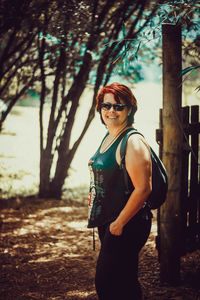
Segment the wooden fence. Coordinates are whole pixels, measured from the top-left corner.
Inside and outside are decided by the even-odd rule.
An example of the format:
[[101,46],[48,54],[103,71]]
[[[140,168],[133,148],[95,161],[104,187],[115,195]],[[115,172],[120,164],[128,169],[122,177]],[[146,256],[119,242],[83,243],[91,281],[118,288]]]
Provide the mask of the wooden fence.
[[[200,249],[200,137],[199,106],[187,106],[182,108],[182,121],[180,121],[180,125],[183,130],[183,146],[182,157],[181,194],[180,198],[181,214],[181,251],[180,255],[182,256],[197,249]],[[160,128],[156,132],[156,139],[160,146],[159,149],[161,159],[162,157],[162,109],[160,112]],[[159,216],[159,210],[158,212],[158,225],[157,248],[159,252],[160,229]]]

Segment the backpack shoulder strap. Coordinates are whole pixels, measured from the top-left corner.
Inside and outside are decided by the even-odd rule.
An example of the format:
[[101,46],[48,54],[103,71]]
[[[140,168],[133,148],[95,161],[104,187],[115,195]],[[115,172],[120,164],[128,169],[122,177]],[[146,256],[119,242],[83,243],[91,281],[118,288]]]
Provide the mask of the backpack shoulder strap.
[[134,134],[138,134],[142,136],[143,136],[140,132],[133,128],[133,130],[132,128],[129,132],[128,130],[127,134],[123,137],[122,142],[120,148],[120,154],[121,160],[120,167],[123,168],[125,167],[125,157],[126,151],[127,141],[130,136],[130,135]]
[[143,135],[135,129],[134,128],[130,130],[129,130],[123,138],[122,141],[120,148],[120,153],[121,159],[120,164],[120,168],[123,172],[123,174],[126,190],[125,189],[125,194],[130,195],[131,191],[131,189],[129,185],[129,177],[128,173],[126,169],[125,163],[125,159],[126,151],[127,141],[130,135],[135,134],[140,134],[142,137]]

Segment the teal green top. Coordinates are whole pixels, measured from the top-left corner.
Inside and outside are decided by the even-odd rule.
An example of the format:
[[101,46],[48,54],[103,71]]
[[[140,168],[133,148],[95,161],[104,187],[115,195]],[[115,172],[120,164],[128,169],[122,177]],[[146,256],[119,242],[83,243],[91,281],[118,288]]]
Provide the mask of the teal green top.
[[119,144],[122,139],[130,129],[126,129],[116,140],[104,153],[100,153],[100,149],[102,144],[108,133],[104,138],[100,146],[97,151],[90,160],[88,165],[89,167],[91,180],[90,181],[89,208],[88,224],[88,228],[100,226],[113,221],[119,214],[125,205],[128,199],[127,195],[125,193],[126,187],[124,181],[123,172],[118,164],[116,160],[116,151]]

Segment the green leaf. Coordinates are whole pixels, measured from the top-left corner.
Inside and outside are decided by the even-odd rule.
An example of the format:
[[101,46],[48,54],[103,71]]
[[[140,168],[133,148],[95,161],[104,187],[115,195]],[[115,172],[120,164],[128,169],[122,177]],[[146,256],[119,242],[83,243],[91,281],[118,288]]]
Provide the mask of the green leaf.
[[200,68],[200,65],[195,66],[189,67],[188,67],[182,70],[181,72],[181,76],[183,76],[187,73],[195,69]]
[[200,90],[200,86],[199,86],[195,89],[198,93]]
[[123,29],[122,27],[123,35],[124,39],[126,36],[126,32],[127,34],[125,24],[123,22]]

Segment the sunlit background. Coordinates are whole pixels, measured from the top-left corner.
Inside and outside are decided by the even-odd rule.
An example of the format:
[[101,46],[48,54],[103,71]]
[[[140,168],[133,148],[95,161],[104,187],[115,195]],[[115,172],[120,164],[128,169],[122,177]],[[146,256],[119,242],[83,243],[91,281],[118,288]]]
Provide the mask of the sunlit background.
[[[15,106],[5,123],[3,132],[0,136],[0,156],[1,178],[0,187],[7,195],[20,194],[26,195],[38,192],[39,174],[39,107]],[[135,122],[134,126],[143,133],[147,140],[156,152],[158,152],[158,146],[155,139],[155,131],[159,126],[159,110],[162,106],[162,84],[147,81],[143,81],[136,84],[132,87],[130,86],[138,101],[138,110],[135,117]],[[88,187],[89,183],[89,174],[87,164],[89,159],[97,149],[106,131],[105,126],[101,123],[98,112],[96,115],[83,140],[75,156],[70,169],[70,174],[65,183],[66,189],[82,186]],[[73,139],[75,140],[80,132],[88,112],[92,98],[92,90],[88,89],[83,93],[81,104],[76,119],[76,123],[73,129]],[[183,97],[183,105],[199,104],[199,94],[192,88],[191,93],[187,99]]]

